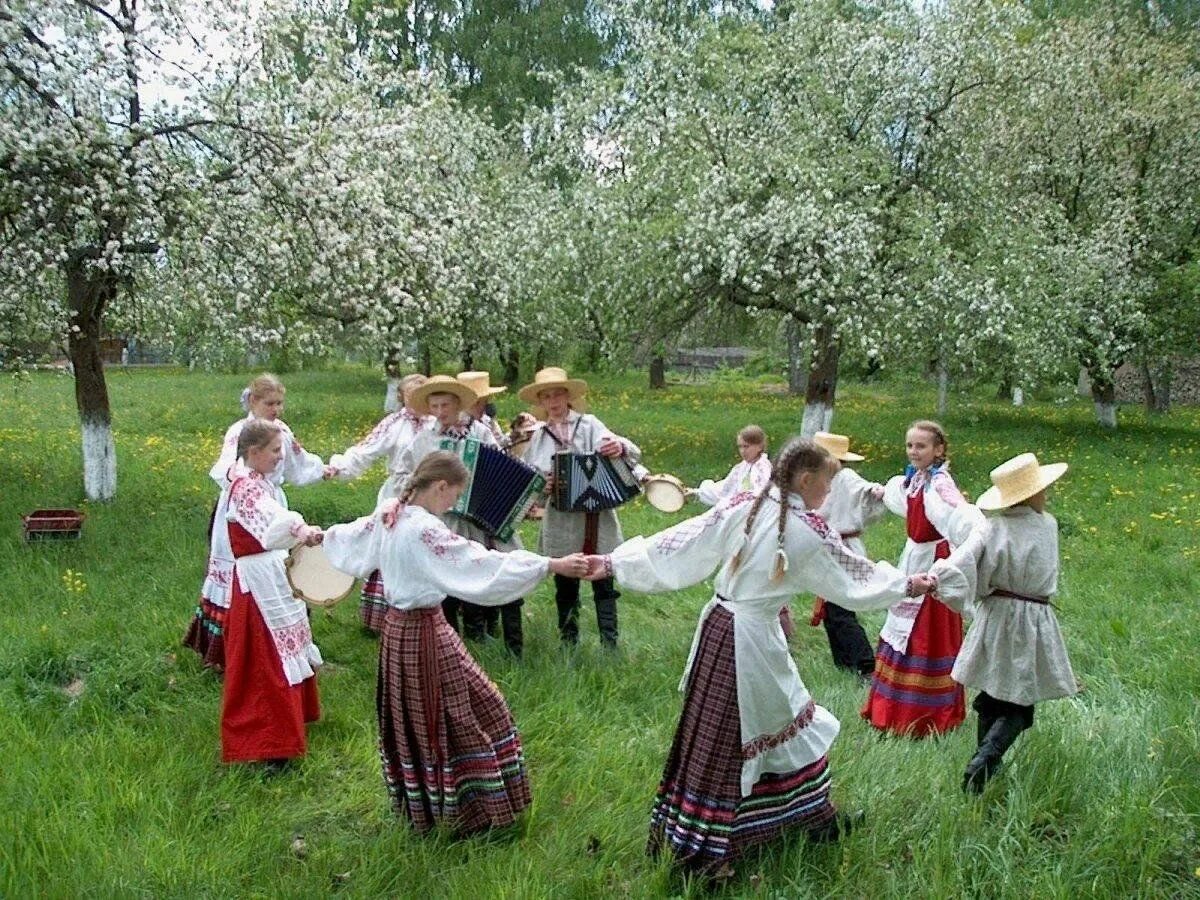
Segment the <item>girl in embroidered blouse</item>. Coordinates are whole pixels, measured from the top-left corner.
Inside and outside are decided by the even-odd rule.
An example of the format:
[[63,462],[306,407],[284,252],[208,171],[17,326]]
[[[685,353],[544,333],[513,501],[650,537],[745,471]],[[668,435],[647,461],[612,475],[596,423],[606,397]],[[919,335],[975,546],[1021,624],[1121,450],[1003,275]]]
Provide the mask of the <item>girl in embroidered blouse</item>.
[[384,504],[373,515],[327,529],[324,548],[335,567],[359,577],[374,569],[381,570],[389,609],[381,637],[377,708],[385,782],[395,810],[422,833],[442,822],[460,834],[510,824],[531,801],[520,738],[504,698],[475,661],[441,612],[441,601],[449,594],[481,605],[501,605],[529,592],[550,573],[581,577],[588,567],[581,554],[552,559],[521,550],[500,553],[452,532],[440,519],[456,502],[468,479],[467,470],[455,454],[439,450],[426,455],[415,469],[401,498]]
[[633,537],[606,556],[589,556],[589,578],[614,576],[621,585],[643,592],[681,589],[716,574],[714,596],[702,612],[680,689],[684,692],[683,709],[653,808],[648,852],[667,851],[688,868],[711,874],[749,848],[796,826],[818,841],[835,840],[862,817],[839,816],[830,800],[828,751],[840,728],[837,718],[814,701],[800,677],[777,616],[782,601],[800,592],[819,593],[850,609],[879,609],[904,597],[923,594],[935,581],[925,574],[904,575],[885,562],[876,563],[852,553],[814,510],[824,501],[837,465],[827,451],[806,439],[795,439],[783,448],[775,462],[771,483],[758,493],[739,492],[707,512],[650,537]]
[[307,752],[306,723],[318,720],[320,712],[315,672],[323,660],[312,640],[305,604],[293,597],[286,573],[284,551],[301,543],[311,546],[322,542],[321,529],[307,525],[299,514],[288,510],[281,491],[269,480],[284,456],[285,435],[279,425],[265,420],[247,423],[238,437],[238,465],[228,492],[226,519],[216,525],[227,532],[235,561],[225,642],[226,666],[221,709],[222,761],[227,762],[263,761],[278,766]]
[[229,595],[234,566],[234,559],[225,527],[213,527],[223,523],[228,499],[226,491],[238,471],[238,443],[241,432],[251,421],[275,422],[282,434],[282,457],[266,477],[279,491],[281,498],[283,483],[302,485],[316,482],[325,477],[326,469],[320,457],[305,451],[290,429],[279,417],[284,409],[285,387],[273,374],[262,374],[254,379],[243,393],[242,404],[248,415],[232,424],[225,433],[220,456],[209,473],[221,492],[213,511],[208,562],[199,602],[183,644],[195,650],[202,658],[206,667],[218,672],[224,668],[224,625],[230,604]]
[[[913,738],[950,731],[965,721],[964,689],[952,679],[951,672],[963,638],[962,616],[930,594],[897,603],[890,608],[877,645],[875,671],[861,715],[876,729]],[[946,432],[936,421],[918,420],[909,427],[905,440],[909,463],[903,476],[894,476],[885,486],[883,500],[888,509],[906,519],[907,541],[898,566],[904,572],[925,571],[950,554],[951,546],[946,536],[953,511],[965,501],[949,472],[949,442]]]
[[771,480],[771,464],[767,452],[767,437],[762,428],[756,425],[747,425],[737,433],[736,445],[740,459],[720,482],[706,479],[695,489],[690,489],[686,492],[689,497],[694,497],[707,506],[713,506],[722,500],[739,492],[750,491],[757,493]]
[[[365,438],[341,454],[334,454],[330,459],[326,477],[350,480],[359,477],[377,459],[386,455],[388,474],[378,492],[377,505],[398,495],[406,475],[401,464],[401,458],[418,433],[429,428],[433,423],[433,418],[418,411],[413,404],[413,392],[427,382],[426,376],[413,372],[401,379],[399,386],[402,402],[401,408],[380,421]],[[375,634],[380,631],[387,609],[378,573],[372,573],[363,583],[359,609],[360,621],[365,629]]]

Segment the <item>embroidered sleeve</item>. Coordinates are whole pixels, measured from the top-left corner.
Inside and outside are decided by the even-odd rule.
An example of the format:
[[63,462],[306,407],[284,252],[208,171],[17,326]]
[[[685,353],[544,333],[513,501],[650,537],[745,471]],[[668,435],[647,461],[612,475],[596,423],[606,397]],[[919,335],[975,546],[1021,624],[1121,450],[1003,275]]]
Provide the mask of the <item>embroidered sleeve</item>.
[[953,508],[965,503],[965,499],[951,476],[948,472],[940,471],[933,475],[930,485],[931,489],[936,492],[940,499]]
[[906,596],[907,578],[887,562],[875,563],[850,551],[837,533],[819,516],[812,512],[804,512],[798,516],[809,529],[809,539],[800,534],[803,559],[789,568],[789,574],[794,571],[803,588],[841,606],[854,610],[882,609]]
[[422,528],[416,537],[420,548],[418,555],[421,576],[448,595],[481,605],[501,605],[512,601],[533,590],[549,571],[549,559],[521,550],[503,553],[489,549],[452,532],[440,525],[430,525]]
[[264,479],[247,477],[238,479],[231,488],[230,497],[231,519],[238,522],[267,549],[285,549],[299,543],[295,531],[305,524],[299,514],[288,510],[276,500]]
[[227,430],[224,438],[220,455],[210,470],[210,476],[222,490],[231,484],[230,471],[237,459],[237,446],[240,434],[245,420],[239,420]]
[[754,500],[755,494],[747,491],[737,493],[708,512],[680,523],[655,535],[652,540],[655,551],[664,556],[669,556],[679,552],[699,540],[711,529],[715,529],[735,510]]
[[352,522],[332,526],[326,530],[322,546],[332,565],[339,570],[359,578],[365,578],[381,566],[382,540],[389,532],[377,522],[378,513],[362,517]]
[[309,484],[322,480],[324,473],[324,463],[320,457],[305,450],[290,430],[285,427],[283,468],[285,481],[297,485]]
[[394,443],[397,432],[405,427],[405,417],[400,411],[385,417],[361,440],[341,454],[334,454],[330,459],[330,465],[338,470],[338,477],[342,479],[350,479],[358,477],[377,459],[389,452]]

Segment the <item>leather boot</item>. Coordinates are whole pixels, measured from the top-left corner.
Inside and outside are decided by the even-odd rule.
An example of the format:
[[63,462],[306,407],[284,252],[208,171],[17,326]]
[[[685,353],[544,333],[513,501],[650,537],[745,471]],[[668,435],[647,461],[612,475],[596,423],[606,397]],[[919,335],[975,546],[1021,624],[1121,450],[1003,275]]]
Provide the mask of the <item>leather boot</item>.
[[520,658],[523,652],[523,630],[522,613],[523,599],[519,599],[499,608],[500,621],[503,638],[506,647],[515,657]]
[[613,586],[612,579],[604,579],[594,583],[594,600],[601,645],[609,649],[613,649],[617,646],[618,632],[617,600],[620,595]]
[[999,716],[994,720],[964,772],[962,788],[966,792],[981,793],[988,780],[998,771],[1002,757],[1025,727],[1025,723],[1016,715]]
[[558,627],[562,643],[574,645],[578,642],[579,580],[555,574],[556,595],[555,599],[558,613]]

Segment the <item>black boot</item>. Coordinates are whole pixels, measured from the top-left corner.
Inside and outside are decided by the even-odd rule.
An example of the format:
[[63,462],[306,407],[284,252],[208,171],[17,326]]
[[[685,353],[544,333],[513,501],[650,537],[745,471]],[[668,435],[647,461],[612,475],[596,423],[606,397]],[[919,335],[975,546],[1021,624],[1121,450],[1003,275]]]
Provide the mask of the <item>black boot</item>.
[[825,824],[809,831],[807,835],[809,840],[816,843],[830,843],[838,841],[866,822],[866,816],[864,810],[857,810],[850,813],[843,813],[839,812]]
[[598,629],[602,646],[609,649],[615,649],[617,645],[618,632],[617,600],[621,594],[615,590],[611,577],[595,582],[593,586]]
[[523,652],[523,630],[522,613],[523,599],[519,599],[499,608],[500,621],[503,638],[506,647],[513,656],[520,658]]
[[489,609],[485,607],[465,601],[461,601],[463,635],[466,639],[477,642],[483,641],[489,632],[488,624],[489,614]]
[[980,742],[975,754],[969,762],[964,772],[962,787],[965,792],[982,793],[986,783],[999,769],[1003,755],[1026,727],[1025,723],[1019,715],[1004,715],[996,718]]
[[554,578],[556,589],[556,603],[558,614],[558,628],[562,642],[571,645],[578,644],[579,580],[555,574]]
[[462,603],[458,598],[447,596],[442,603],[442,610],[447,621],[455,632],[461,633],[459,621],[459,613]]

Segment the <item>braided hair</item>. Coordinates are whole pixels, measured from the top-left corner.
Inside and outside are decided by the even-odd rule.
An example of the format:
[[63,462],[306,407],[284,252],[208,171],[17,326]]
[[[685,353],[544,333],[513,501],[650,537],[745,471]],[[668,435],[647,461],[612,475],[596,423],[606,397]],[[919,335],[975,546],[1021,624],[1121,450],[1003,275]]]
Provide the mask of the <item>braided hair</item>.
[[252,449],[258,449],[268,446],[277,435],[281,434],[282,430],[276,422],[256,419],[247,422],[242,428],[238,436],[237,449],[237,456],[244,460],[248,452]]
[[[826,449],[807,438],[793,438],[782,447],[774,460],[771,480],[756,496],[746,520],[744,535],[748,538],[761,507],[773,487],[778,488],[780,499],[777,538],[777,547],[771,581],[781,580],[787,569],[787,557],[784,544],[789,505],[787,498],[796,477],[804,472],[832,471],[838,463]],[[730,562],[730,575],[738,570],[745,545],[745,540]]]
[[427,488],[439,481],[444,481],[455,486],[465,484],[469,476],[467,468],[456,454],[448,451],[437,450],[424,457],[407,480],[399,496],[401,504],[407,504],[414,494]]

